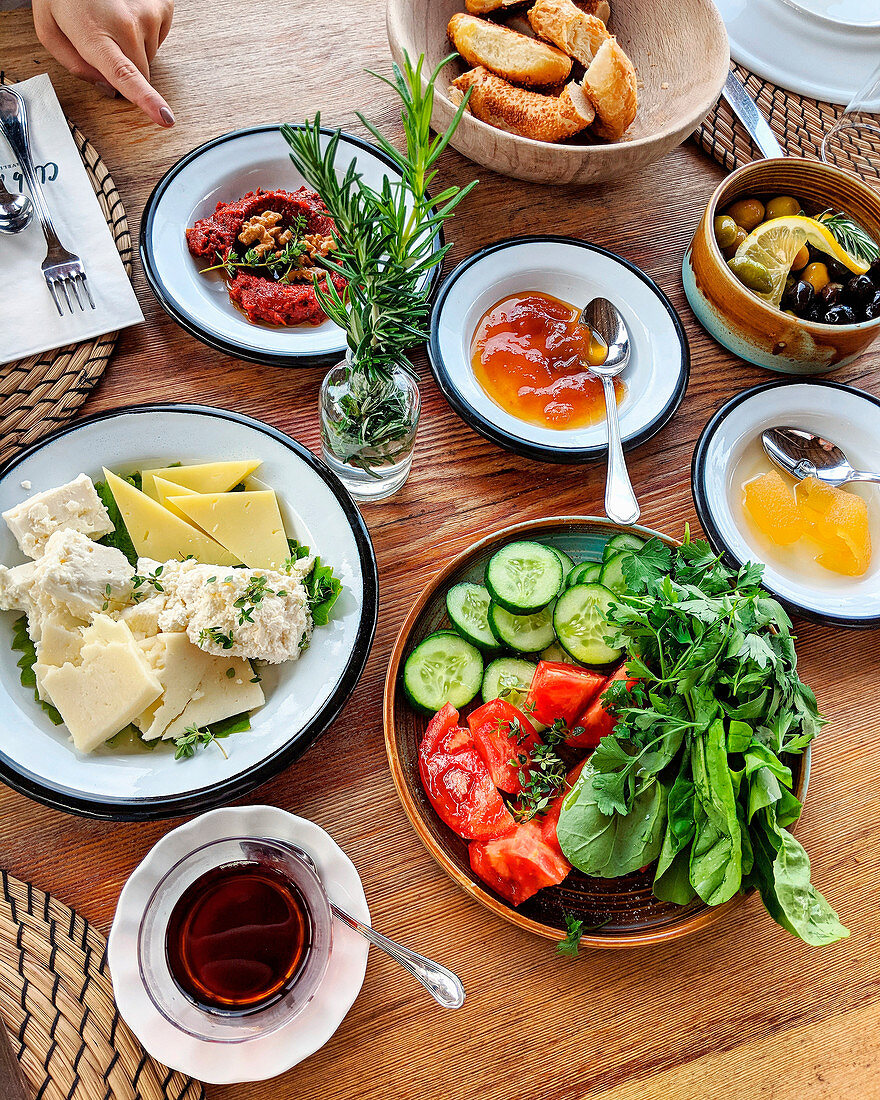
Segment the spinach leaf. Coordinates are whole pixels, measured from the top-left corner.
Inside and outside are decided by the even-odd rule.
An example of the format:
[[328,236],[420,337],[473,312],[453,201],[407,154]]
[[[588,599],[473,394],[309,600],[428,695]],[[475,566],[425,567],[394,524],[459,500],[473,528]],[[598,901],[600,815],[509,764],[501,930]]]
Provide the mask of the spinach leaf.
[[[124,553],[133,567],[137,567],[138,556],[114,497],[108,485],[103,481],[97,481],[95,485],[96,492],[107,510],[115,530],[98,540],[101,544],[114,547]],[[135,478],[131,477],[126,479],[139,488]],[[141,475],[136,475],[138,483]]]
[[54,725],[63,725],[63,720],[57,709],[50,703],[40,698],[36,683],[36,676],[34,670],[37,658],[35,646],[27,631],[27,617],[23,614],[13,622],[11,646],[12,650],[23,654],[17,663],[20,673],[20,681],[22,686],[33,689],[35,699]]
[[[672,860],[661,873],[658,863],[658,871],[653,884],[653,893],[658,899],[679,905],[686,905],[697,896],[690,879],[690,853],[686,847],[676,853]],[[663,859],[663,853],[661,853],[661,864]]]
[[679,774],[670,790],[667,801],[667,824],[653,884],[653,892],[659,899],[686,905],[694,896],[695,892],[689,877],[689,855],[688,848],[695,833],[694,808],[694,784],[688,775],[689,761],[683,760]]
[[741,887],[742,838],[731,777],[727,762],[726,741],[723,722],[717,719],[706,733],[695,738],[691,756],[695,796],[695,834],[691,856],[691,882],[700,897],[709,904],[721,904],[735,895]]

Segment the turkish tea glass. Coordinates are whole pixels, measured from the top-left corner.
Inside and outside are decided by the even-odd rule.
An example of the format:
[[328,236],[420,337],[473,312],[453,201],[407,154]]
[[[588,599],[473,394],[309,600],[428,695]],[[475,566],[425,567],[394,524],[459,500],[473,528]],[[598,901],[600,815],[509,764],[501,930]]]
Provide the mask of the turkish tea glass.
[[864,85],[854,96],[834,125],[823,138],[821,156],[826,163],[849,171],[880,191],[880,62],[877,67]]

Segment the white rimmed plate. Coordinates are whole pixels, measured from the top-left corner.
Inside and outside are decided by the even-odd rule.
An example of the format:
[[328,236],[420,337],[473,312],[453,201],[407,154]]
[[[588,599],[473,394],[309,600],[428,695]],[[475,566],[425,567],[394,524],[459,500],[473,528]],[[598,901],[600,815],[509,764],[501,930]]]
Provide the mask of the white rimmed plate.
[[498,301],[516,292],[542,291],[579,307],[597,296],[607,297],[620,309],[631,335],[631,360],[622,376],[628,392],[618,408],[624,446],[629,450],[650,438],[668,422],[683,398],[689,375],[689,346],[680,321],[670,302],[652,280],[628,261],[597,246],[570,237],[528,236],[507,239],[486,247],[463,261],[442,284],[433,309],[429,353],[433,374],[449,403],[472,428],[509,450],[539,460],[564,463],[597,460],[606,455],[607,439],[605,420],[586,428],[559,430],[532,425],[511,415],[486,394],[473,373],[470,351],[472,337],[483,314]]
[[251,836],[285,841],[304,849],[314,860],[319,876],[332,902],[364,923],[370,924],[370,916],[360,877],[351,860],[325,831],[311,822],[272,806],[250,806],[217,810],[193,820],[163,836],[133,872],[122,891],[108,941],[108,957],[116,1002],[122,1016],[148,1052],[162,1063],[210,1084],[229,1084],[268,1079],[284,1072],[322,1047],[337,1030],[363,986],[369,946],[363,937],[337,920],[334,924],[332,948],[327,973],[312,1000],[294,1019],[273,1032],[234,1043],[205,1042],[175,1027],[155,1006],[145,988],[139,971],[137,946],[140,923],[152,893],[167,871],[194,849],[209,842],[230,837]]
[[819,100],[845,105],[867,80],[880,56],[880,8],[875,0],[717,0],[717,6],[727,27],[733,59],[758,75],[788,90]]
[[[231,303],[222,273],[199,274],[204,264],[189,254],[184,231],[198,219],[211,215],[218,202],[231,202],[258,188],[295,190],[306,183],[289,158],[289,148],[277,125],[233,131],[199,146],[173,165],[157,184],[146,203],[141,223],[140,254],[150,287],[167,313],[192,335],[213,348],[239,358],[268,365],[302,367],[332,365],[344,356],[346,343],[343,331],[327,319],[320,325],[282,327],[252,323]],[[337,167],[341,176],[354,161],[366,184],[380,190],[384,178],[399,179],[399,170],[376,146],[343,132],[337,152]],[[433,286],[441,273],[438,265],[426,278]],[[322,148],[336,131],[322,128]],[[442,233],[436,247],[442,247]]]
[[[375,560],[367,528],[340,481],[304,447],[277,430],[245,416],[225,410],[193,405],[133,406],[79,422],[25,451],[0,472],[0,512],[38,491],[61,484],[83,472],[98,480],[102,465],[123,472],[154,465],[252,457],[261,459],[260,478],[277,490],[289,535],[317,550],[345,585],[329,626],[315,629],[312,644],[298,661],[262,669],[266,704],[252,715],[252,730],[231,736],[222,742],[229,759],[210,745],[190,759],[177,761],[167,745],[147,752],[118,752],[106,747],[88,755],[76,752],[64,726],[56,727],[19,681],[18,654],[10,648],[15,612],[0,613],[0,779],[45,804],[87,815],[120,819],[162,818],[213,807],[239,796],[276,774],[302,753],[337,716],[356,685],[365,664],[375,629],[379,588]],[[0,561],[10,566],[24,560],[4,523],[0,535]]]
[[876,627],[880,622],[880,488],[869,484],[849,487],[868,501],[875,557],[863,577],[842,577],[811,562],[785,567],[785,548],[777,548],[770,556],[746,520],[740,501],[740,479],[774,467],[767,457],[753,468],[749,461],[750,453],[761,458],[760,435],[765,428],[782,425],[808,430],[840,444],[853,465],[861,469],[880,470],[880,439],[876,430],[880,417],[880,400],[871,395],[835,382],[816,380],[808,382],[775,382],[748,389],[721,407],[707,424],[698,441],[692,463],[692,488],[697,514],[711,544],[738,565],[748,560],[764,562],[764,586],[798,613],[820,622],[847,627]]

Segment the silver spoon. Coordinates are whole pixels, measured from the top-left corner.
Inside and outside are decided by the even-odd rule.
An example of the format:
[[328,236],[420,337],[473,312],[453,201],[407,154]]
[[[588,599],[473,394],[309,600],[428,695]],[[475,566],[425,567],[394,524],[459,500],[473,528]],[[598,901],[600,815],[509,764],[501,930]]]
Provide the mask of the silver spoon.
[[24,194],[15,195],[10,193],[0,177],[0,233],[13,234],[20,232],[25,229],[32,219],[34,210],[33,204],[30,198]]
[[[441,1006],[448,1008],[461,1008],[465,999],[465,991],[460,979],[450,970],[438,963],[390,939],[342,910],[330,900],[330,908],[336,918],[365,937],[371,943],[384,951],[397,961],[421,983]],[[295,847],[296,853],[318,874],[316,865],[310,855],[299,847]]]
[[833,443],[805,430],[788,427],[774,427],[764,431],[761,438],[765,452],[773,462],[792,476],[801,479],[811,476],[828,485],[838,487],[853,481],[880,482],[880,473],[863,472],[854,469],[841,449]]
[[615,522],[624,525],[635,523],[640,515],[640,508],[630,481],[622,448],[617,404],[613,381],[627,366],[630,356],[630,340],[625,321],[617,308],[607,299],[599,297],[592,300],[581,313],[579,322],[590,328],[608,348],[604,364],[590,366],[591,371],[602,379],[605,399],[608,430],[608,468],[605,496],[605,510],[608,517]]

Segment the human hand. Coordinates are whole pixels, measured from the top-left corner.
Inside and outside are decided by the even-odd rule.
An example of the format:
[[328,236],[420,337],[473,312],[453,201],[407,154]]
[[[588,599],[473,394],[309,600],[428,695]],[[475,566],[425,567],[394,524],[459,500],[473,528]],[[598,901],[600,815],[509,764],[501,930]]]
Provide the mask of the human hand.
[[139,107],[158,125],[169,127],[174,124],[174,117],[167,103],[150,84],[150,64],[170,29],[173,12],[173,0],[33,0],[34,23],[38,39],[72,74],[111,93],[114,89]]

